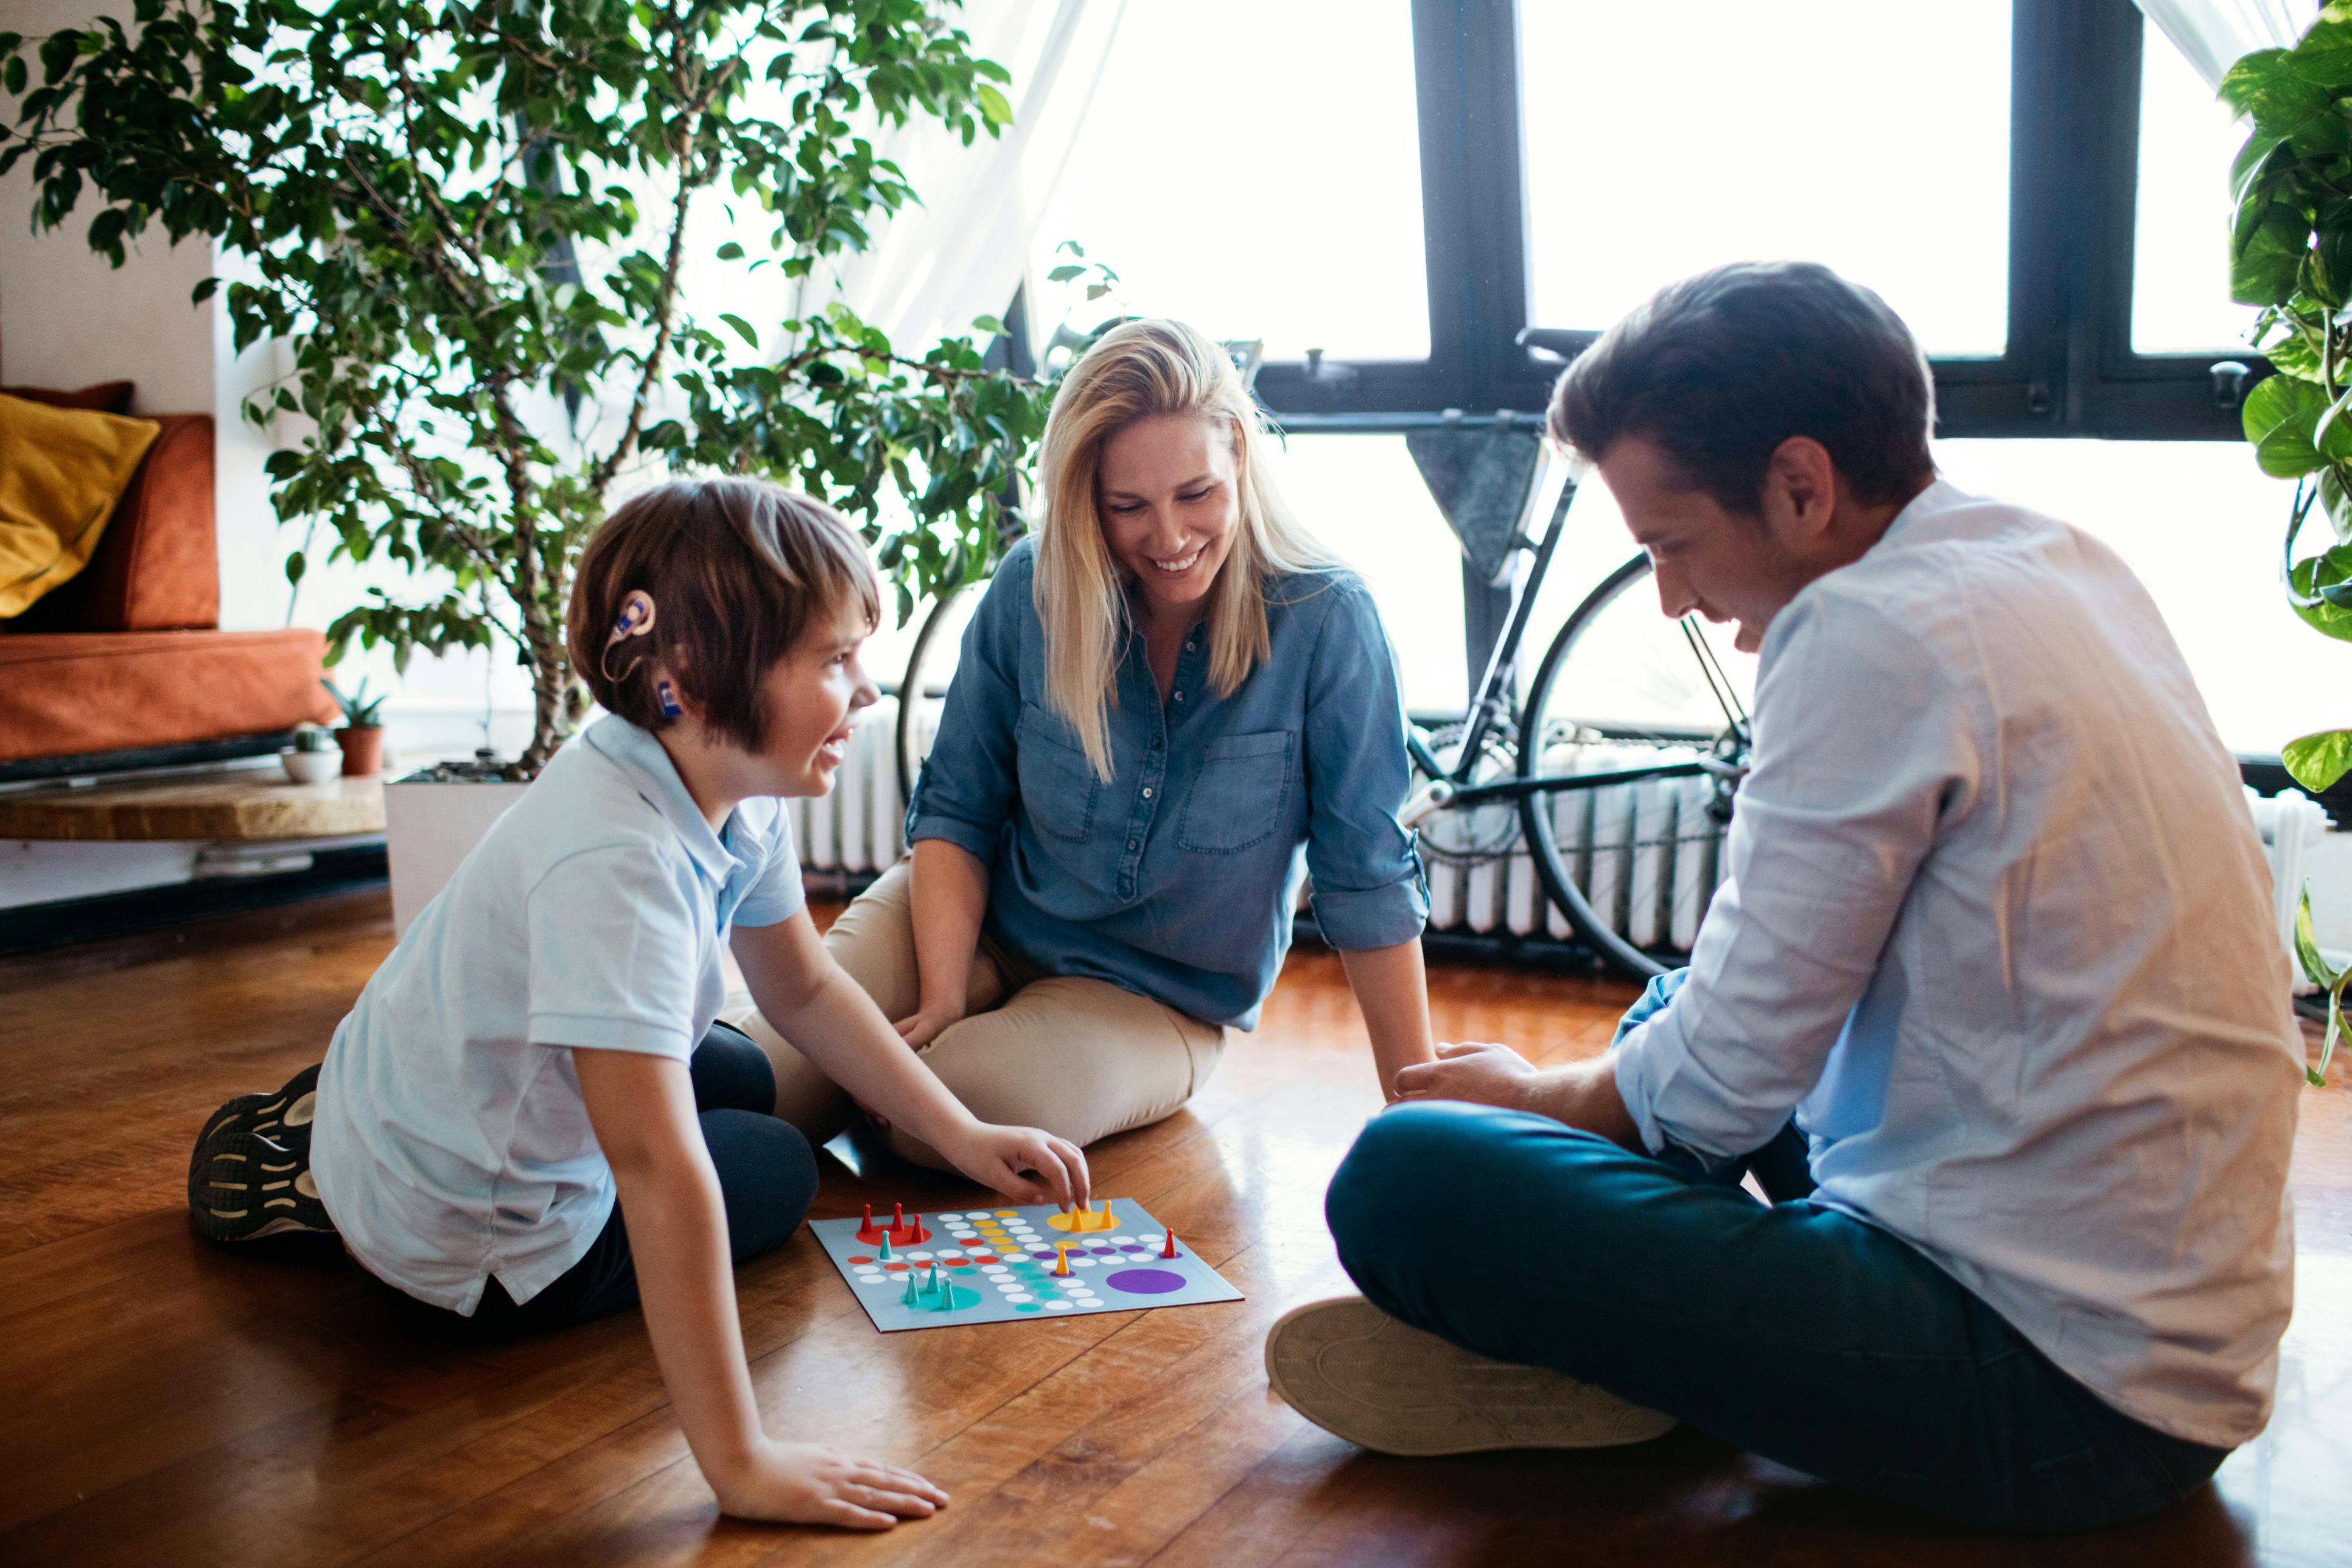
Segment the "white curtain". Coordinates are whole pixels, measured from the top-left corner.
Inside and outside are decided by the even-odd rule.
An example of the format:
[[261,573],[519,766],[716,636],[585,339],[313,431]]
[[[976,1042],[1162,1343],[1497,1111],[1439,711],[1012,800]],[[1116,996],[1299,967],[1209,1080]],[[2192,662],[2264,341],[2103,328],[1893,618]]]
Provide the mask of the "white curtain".
[[974,315],[1003,313],[1024,277],[1036,229],[1084,126],[1127,0],[970,0],[961,16],[975,54],[1003,63],[1013,76],[1007,90],[1014,119],[999,138],[980,135],[969,148],[936,121],[919,121],[882,137],[876,150],[899,165],[921,200],[892,216],[869,250],[840,257],[833,268],[803,283],[801,314],[836,294],[906,353],[918,353],[940,336],[966,331]]
[[2308,26],[2317,11],[2316,0],[2137,0],[2141,10],[2179,49],[2208,86],[2217,89],[2232,63],[2258,48],[2291,47]]

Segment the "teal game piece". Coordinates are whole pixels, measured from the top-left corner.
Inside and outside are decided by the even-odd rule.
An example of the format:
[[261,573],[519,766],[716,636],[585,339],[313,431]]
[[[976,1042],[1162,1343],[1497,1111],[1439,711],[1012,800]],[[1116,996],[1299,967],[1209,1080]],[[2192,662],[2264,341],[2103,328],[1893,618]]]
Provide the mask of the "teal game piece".
[[877,1260],[886,1263],[893,1260],[893,1251],[889,1236],[887,1230],[882,1236],[877,1255]]
[[919,1289],[916,1277],[911,1271],[908,1274],[906,1289],[901,1299],[902,1305],[913,1306],[919,1303]]

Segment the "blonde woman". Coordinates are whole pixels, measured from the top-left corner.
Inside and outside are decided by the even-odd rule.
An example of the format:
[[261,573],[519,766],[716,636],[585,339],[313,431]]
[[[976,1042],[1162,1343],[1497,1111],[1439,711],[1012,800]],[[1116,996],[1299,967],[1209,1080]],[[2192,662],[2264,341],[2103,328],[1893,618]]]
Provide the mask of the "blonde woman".
[[[975,1116],[1041,1126],[1081,1144],[1162,1119],[1182,1106],[1215,1068],[1230,1029],[1252,1029],[1286,955],[1302,873],[1311,876],[1321,931],[1340,950],[1386,1092],[1399,1068],[1433,1058],[1419,937],[1427,908],[1413,843],[1395,816],[1409,787],[1399,693],[1382,624],[1365,588],[1297,524],[1272,482],[1270,441],[1232,365],[1216,344],[1174,321],[1140,321],[1112,330],[1075,367],[1057,395],[1043,447],[1044,522],[1006,558],[975,615],[908,822],[912,852],[838,917],[826,946]],[[849,1100],[754,1015],[741,1016],[777,1067],[778,1112],[819,1142],[847,1124]],[[908,1159],[940,1167],[938,1154],[895,1128],[891,1143]]]

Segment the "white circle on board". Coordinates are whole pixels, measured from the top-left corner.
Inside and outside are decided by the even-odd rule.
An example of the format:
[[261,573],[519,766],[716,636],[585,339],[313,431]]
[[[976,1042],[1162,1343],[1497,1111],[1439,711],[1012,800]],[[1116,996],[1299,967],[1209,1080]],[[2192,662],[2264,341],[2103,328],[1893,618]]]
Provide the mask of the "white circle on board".
[[1047,1310],[1062,1311],[1073,1310],[1073,1303],[1066,1300],[1055,1300],[1044,1303]]
[[1135,1244],[1138,1238],[1133,1236],[1120,1235],[1109,1237],[1109,1244],[1115,1246],[1123,1246]]
[[972,1220],[984,1220],[993,1217],[992,1211],[966,1211],[963,1217]]
[[1071,1258],[1072,1266],[1079,1268],[1092,1268],[1096,1266],[1098,1260],[1093,1258]]
[[902,1255],[908,1261],[928,1261],[933,1257],[933,1253],[927,1251],[910,1251]]
[[1156,1246],[1163,1244],[1165,1240],[1165,1232],[1155,1232],[1140,1235],[1137,1239],[1143,1244]]
[[1031,1301],[1035,1299],[1032,1294],[1025,1292],[1017,1292],[1005,1295],[1003,1299],[1006,1303],[1018,1304]]
[[879,1286],[893,1283],[887,1276],[877,1274],[859,1276],[858,1282],[861,1286]]
[[1009,1267],[1002,1264],[990,1264],[981,1266],[981,1270],[983,1274],[992,1276],[1002,1276],[1010,1273]]
[[961,1258],[964,1256],[964,1249],[958,1247],[944,1247],[938,1251],[937,1256],[942,1259]]

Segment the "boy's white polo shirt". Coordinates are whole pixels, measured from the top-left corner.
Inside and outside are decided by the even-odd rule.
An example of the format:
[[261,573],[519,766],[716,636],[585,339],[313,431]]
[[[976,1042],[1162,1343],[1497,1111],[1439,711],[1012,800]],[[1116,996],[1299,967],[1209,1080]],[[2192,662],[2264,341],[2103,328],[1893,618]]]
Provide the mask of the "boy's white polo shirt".
[[352,1250],[371,1271],[420,1300],[470,1316],[492,1277],[518,1304],[530,1300],[581,1259],[606,1223],[615,1202],[613,1176],[592,1131],[569,1049],[587,1046],[687,1059],[723,1005],[722,952],[731,926],[776,924],[800,910],[805,900],[783,803],[769,796],[742,801],[718,834],[697,808],[658,740],[622,719],[606,715],[561,751],[418,917],[337,1029],[320,1078],[312,1166],[325,1207]]

